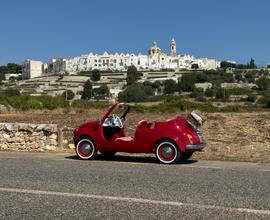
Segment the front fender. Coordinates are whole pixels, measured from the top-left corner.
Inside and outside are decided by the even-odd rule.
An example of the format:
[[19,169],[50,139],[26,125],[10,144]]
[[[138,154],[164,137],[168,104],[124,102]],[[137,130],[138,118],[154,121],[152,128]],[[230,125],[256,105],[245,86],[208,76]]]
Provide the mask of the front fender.
[[84,136],[84,137],[87,136],[92,138],[97,145],[99,145],[99,141],[97,136],[97,132],[94,129],[90,128],[79,128],[75,129],[73,133],[74,133],[74,135],[73,140],[75,145],[76,143],[80,138]]

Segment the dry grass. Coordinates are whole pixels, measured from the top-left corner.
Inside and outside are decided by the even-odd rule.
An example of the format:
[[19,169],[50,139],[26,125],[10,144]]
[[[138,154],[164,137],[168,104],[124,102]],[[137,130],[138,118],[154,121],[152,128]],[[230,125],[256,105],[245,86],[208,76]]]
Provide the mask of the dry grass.
[[[206,140],[208,144],[204,151],[205,152],[199,152],[194,155],[194,158],[199,159],[222,160],[253,161],[251,162],[270,162],[270,112],[263,112],[257,113],[253,113],[214,113],[208,114],[208,120],[202,129]],[[104,111],[91,109],[92,110],[74,110],[67,112],[61,109],[51,111],[40,111],[18,112],[10,114],[0,114],[0,120],[3,122],[18,122],[41,123],[55,123],[62,126],[75,127],[86,121],[99,118],[103,115]],[[134,131],[137,122],[143,119],[150,121],[161,121],[173,117],[180,114],[174,113],[170,114],[158,113],[129,113],[126,125],[126,130],[128,134],[132,135]],[[71,133],[68,134],[68,139],[71,140]]]

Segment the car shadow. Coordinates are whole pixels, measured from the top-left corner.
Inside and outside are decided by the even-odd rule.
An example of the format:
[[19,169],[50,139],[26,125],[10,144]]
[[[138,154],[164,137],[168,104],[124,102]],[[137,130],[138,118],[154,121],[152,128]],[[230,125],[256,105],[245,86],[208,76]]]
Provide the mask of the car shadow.
[[[94,160],[97,161],[101,161],[120,162],[129,162],[142,163],[161,164],[155,157],[147,156],[138,156],[120,155],[116,155],[111,158],[106,158],[103,156],[99,154],[98,154]],[[192,164],[198,162],[197,160],[188,160],[186,161],[180,161],[173,165],[180,164]],[[82,161],[77,155],[74,155],[65,157],[67,159],[75,160],[79,160]]]

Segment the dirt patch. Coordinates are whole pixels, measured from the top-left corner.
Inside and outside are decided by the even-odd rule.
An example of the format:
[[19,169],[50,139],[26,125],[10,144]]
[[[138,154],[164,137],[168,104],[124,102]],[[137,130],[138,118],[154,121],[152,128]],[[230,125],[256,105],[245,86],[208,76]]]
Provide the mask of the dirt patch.
[[[225,160],[241,161],[264,162],[270,162],[270,112],[254,113],[214,113],[208,114],[208,120],[202,129],[203,133],[208,145],[203,152],[199,152],[194,155],[194,159]],[[60,110],[55,111],[37,112],[20,112],[12,114],[0,114],[0,122],[50,123],[54,123],[62,126],[75,127],[79,126],[83,122],[100,118],[104,113],[104,111],[98,110],[91,110],[67,112]],[[150,121],[162,121],[180,114],[148,113],[144,114],[138,113],[130,113],[126,122],[126,134],[133,135],[137,122],[143,119]],[[66,134],[69,140],[73,140],[71,132]]]

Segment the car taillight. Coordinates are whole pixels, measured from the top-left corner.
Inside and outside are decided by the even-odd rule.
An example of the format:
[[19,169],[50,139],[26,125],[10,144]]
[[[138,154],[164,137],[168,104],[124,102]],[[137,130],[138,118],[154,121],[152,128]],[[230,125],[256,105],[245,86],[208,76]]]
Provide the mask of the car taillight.
[[187,119],[187,124],[195,131],[199,139],[200,143],[204,143],[205,141],[203,137],[202,132],[194,125],[188,120]]
[[201,143],[204,143],[206,141],[204,139],[201,131],[197,129],[197,131],[196,132]]

